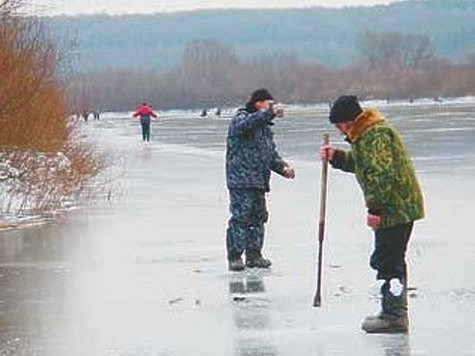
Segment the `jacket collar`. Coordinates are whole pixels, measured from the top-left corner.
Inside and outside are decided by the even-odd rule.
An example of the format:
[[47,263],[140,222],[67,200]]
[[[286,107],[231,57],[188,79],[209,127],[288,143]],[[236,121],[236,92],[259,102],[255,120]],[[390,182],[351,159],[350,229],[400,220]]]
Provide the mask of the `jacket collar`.
[[354,143],[358,140],[359,136],[369,128],[376,124],[384,121],[384,119],[377,109],[372,108],[368,108],[363,111],[355,120],[353,125],[351,127],[346,133],[347,139],[350,143]]

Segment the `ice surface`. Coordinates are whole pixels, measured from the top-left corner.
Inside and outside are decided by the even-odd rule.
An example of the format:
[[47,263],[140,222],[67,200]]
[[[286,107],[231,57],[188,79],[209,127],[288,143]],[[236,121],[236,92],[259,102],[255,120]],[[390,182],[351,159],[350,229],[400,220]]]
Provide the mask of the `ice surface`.
[[120,200],[72,212],[62,219],[37,227],[0,233],[0,351],[7,355],[296,355],[475,355],[475,279],[473,275],[475,248],[471,222],[475,205],[474,181],[475,173],[475,101],[454,100],[440,105],[385,105],[380,109],[401,131],[413,155],[426,198],[427,218],[417,224],[408,250],[411,330],[409,335],[365,335],[358,327],[364,316],[378,311],[377,284],[368,265],[373,235],[364,225],[364,208],[360,191],[351,175],[330,171],[324,256],[322,308],[312,308],[316,279],[317,230],[320,166],[316,159],[322,132],[329,130],[335,143],[345,146],[343,141],[327,122],[328,108],[292,107],[288,115],[274,125],[277,143],[283,156],[291,159],[298,171],[294,182],[274,176],[268,201],[270,210],[265,253],[273,262],[272,270],[231,273],[226,270],[224,240],[228,210],[223,168],[225,134],[229,118],[207,119],[176,113],[152,123],[152,142],[148,145],[140,144],[140,126],[125,113],[103,114],[100,121],[83,123],[83,132],[119,158],[125,169],[122,185],[125,193]]

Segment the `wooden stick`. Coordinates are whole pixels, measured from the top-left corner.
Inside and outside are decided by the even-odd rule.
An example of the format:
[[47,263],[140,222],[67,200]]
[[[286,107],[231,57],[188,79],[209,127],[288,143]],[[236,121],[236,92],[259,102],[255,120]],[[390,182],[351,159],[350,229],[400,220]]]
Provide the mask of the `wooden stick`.
[[[324,160],[322,163],[321,184],[320,201],[320,214],[318,228],[318,239],[319,243],[318,252],[318,263],[317,282],[317,286],[313,304],[314,307],[321,307],[321,290],[322,268],[322,258],[324,235],[325,226],[326,206],[327,189],[328,173],[328,160]],[[323,145],[327,147],[330,143],[330,138],[328,133],[324,133],[323,138]]]

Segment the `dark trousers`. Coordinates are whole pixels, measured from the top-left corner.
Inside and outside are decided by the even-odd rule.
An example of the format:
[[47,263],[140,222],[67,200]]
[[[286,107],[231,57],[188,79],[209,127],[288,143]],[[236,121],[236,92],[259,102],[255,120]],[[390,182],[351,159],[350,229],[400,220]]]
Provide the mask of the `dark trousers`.
[[142,137],[143,141],[150,141],[150,122],[143,122],[141,123],[142,131]]
[[407,248],[408,242],[410,238],[413,226],[413,222],[388,228],[375,229],[375,240],[374,249],[370,261],[370,266],[377,271],[377,279],[389,281],[395,277],[404,283],[407,279],[407,269],[405,259],[405,255]]
[[226,238],[227,255],[228,259],[235,258],[241,256],[243,252],[256,252],[260,253],[263,247],[265,230],[264,225],[268,219],[268,214],[266,206],[265,191],[257,189],[230,189],[229,193],[230,203],[230,210],[231,216],[228,222]]

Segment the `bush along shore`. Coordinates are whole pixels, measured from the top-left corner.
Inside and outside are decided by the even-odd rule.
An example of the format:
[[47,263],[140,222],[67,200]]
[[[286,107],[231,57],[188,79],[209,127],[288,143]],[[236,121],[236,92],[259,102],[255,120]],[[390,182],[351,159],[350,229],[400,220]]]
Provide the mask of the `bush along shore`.
[[93,181],[106,167],[104,157],[90,146],[90,143],[79,139],[76,121],[70,119],[68,113],[71,109],[68,105],[65,86],[58,69],[65,54],[58,51],[54,43],[49,37],[40,20],[33,17],[23,16],[26,2],[22,0],[7,0],[0,3],[0,105],[0,200],[0,229],[15,227],[32,217],[47,217],[59,210],[74,206]]

